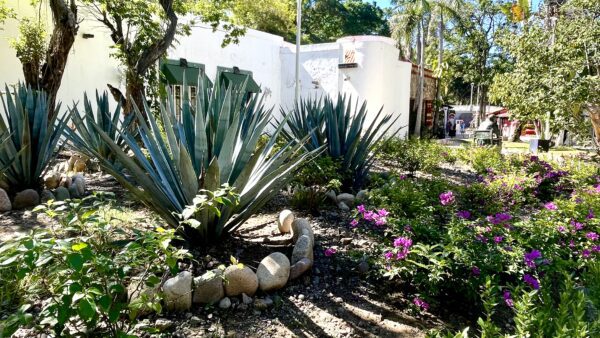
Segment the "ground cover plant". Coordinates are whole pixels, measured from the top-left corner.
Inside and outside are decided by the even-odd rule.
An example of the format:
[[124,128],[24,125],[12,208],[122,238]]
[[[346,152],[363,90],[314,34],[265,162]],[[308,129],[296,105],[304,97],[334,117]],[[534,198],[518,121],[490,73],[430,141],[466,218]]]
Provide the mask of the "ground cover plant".
[[134,301],[128,303],[128,286],[134,278],[140,287],[152,288],[160,284],[165,272],[177,273],[178,269],[177,262],[189,256],[186,250],[173,247],[172,242],[176,237],[175,230],[158,227],[151,229],[124,229],[122,221],[113,216],[114,196],[103,194],[66,202],[49,202],[38,207],[37,211],[57,220],[59,225],[54,229],[41,229],[26,236],[5,242],[0,248],[0,274],[3,298],[2,309],[5,320],[0,321],[0,336],[9,336],[20,326],[34,326],[43,331],[52,332],[58,336],[71,336],[83,331],[99,336],[124,337],[131,331],[136,323],[137,314],[149,308],[161,313],[161,293],[144,293]]
[[[372,189],[368,205],[359,205],[349,226],[370,236],[376,236],[382,243],[373,259],[381,276],[405,283],[404,288],[414,295],[414,306],[421,310],[448,306],[476,308],[479,319],[472,332],[480,336],[518,335],[563,336],[586,337],[600,334],[597,273],[599,268],[597,258],[600,253],[600,178],[597,166],[575,159],[552,163],[536,156],[522,155],[505,156],[490,148],[481,148],[469,153],[465,162],[476,165],[479,179],[462,187],[444,180],[394,176]],[[455,336],[449,333],[434,332],[431,336]]]
[[[271,119],[271,109],[264,108],[262,96],[246,93],[244,87],[236,88],[215,82],[214,88],[205,87],[201,78],[194,105],[184,94],[182,107],[176,107],[172,93],[168,93],[168,100],[160,106],[160,124],[164,129],[164,133],[147,105],[143,107],[145,114],[135,108],[137,131],[149,158],[130,131],[123,129],[119,133],[135,156],[131,157],[103,130],[103,126],[93,121],[87,121],[114,155],[120,166],[115,165],[111,158],[101,155],[93,143],[82,144],[88,152],[99,159],[101,167],[112,175],[128,190],[147,206],[156,212],[172,227],[176,227],[185,219],[184,235],[189,243],[206,244],[237,228],[277,193],[288,182],[293,178],[292,174],[306,159],[315,155],[321,148],[299,154],[301,148],[308,137],[284,145],[277,152],[273,152],[282,125],[272,133],[269,141],[257,150],[257,145]],[[214,208],[205,208],[189,217],[182,217],[185,207],[192,205],[200,190],[215,191],[223,187],[228,193],[218,196],[224,203]],[[234,204],[228,196],[232,187],[240,197]],[[120,167],[125,167],[137,184],[132,184]]]
[[4,187],[16,192],[29,188],[39,189],[41,183],[41,179],[49,164],[56,155],[57,146],[68,121],[66,116],[58,117],[60,109],[60,103],[55,111],[49,111],[49,102],[46,94],[19,83],[12,92],[6,85],[5,94],[0,95],[3,113],[0,117],[0,186]]

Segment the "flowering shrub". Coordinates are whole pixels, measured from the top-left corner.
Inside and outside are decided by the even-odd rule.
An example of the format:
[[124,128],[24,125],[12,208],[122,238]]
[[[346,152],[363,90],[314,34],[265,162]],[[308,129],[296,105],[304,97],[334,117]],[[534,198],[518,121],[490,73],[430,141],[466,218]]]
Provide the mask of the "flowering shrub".
[[439,171],[439,166],[443,160],[452,164],[455,160],[454,154],[446,148],[434,141],[426,139],[418,139],[412,138],[408,140],[403,140],[398,138],[394,138],[384,142],[378,152],[378,157],[384,161],[392,163],[402,171],[406,172],[410,175],[414,175],[418,171],[429,173],[435,173]]

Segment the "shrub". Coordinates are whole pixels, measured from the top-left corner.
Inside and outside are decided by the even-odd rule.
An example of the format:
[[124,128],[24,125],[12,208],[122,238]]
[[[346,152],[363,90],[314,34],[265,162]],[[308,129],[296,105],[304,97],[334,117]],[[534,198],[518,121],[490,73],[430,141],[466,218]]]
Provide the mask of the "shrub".
[[306,163],[296,175],[294,179],[291,183],[293,194],[291,202],[294,207],[314,211],[321,207],[326,198],[325,194],[328,190],[340,188],[337,185],[341,164],[330,157],[326,156],[322,156]]
[[501,148],[496,146],[471,146],[466,148],[456,154],[461,160],[472,167],[477,173],[482,174],[489,172],[490,169],[499,172],[508,168],[508,164],[501,153]]
[[67,123],[67,115],[59,119],[60,104],[57,105],[56,111],[52,112],[48,111],[48,98],[44,92],[37,91],[20,84],[15,89],[11,96],[8,86],[6,86],[6,95],[0,95],[5,114],[0,118],[0,182],[17,191],[29,188],[38,189],[41,184],[41,178],[44,174],[49,164],[54,158],[56,149]]
[[57,219],[61,227],[55,230],[45,229],[36,231],[30,235],[3,243],[0,249],[0,271],[11,271],[11,274],[0,274],[3,285],[17,285],[22,301],[7,319],[0,322],[1,336],[10,336],[20,325],[34,326],[43,332],[53,331],[56,336],[71,335],[70,330],[85,331],[94,336],[124,337],[133,328],[138,311],[148,305],[156,311],[161,312],[160,293],[154,298],[145,297],[143,301],[127,303],[127,286],[133,276],[138,276],[147,287],[157,286],[166,271],[177,272],[177,261],[188,256],[187,251],[174,248],[171,243],[175,237],[175,230],[156,229],[151,231],[137,230],[126,231],[119,222],[109,216],[105,208],[99,207],[106,202],[92,195],[81,201],[48,203],[35,209]]
[[120,131],[127,145],[136,156],[132,160],[97,123],[90,122],[105,144],[112,150],[120,164],[129,172],[140,187],[133,185],[113,163],[90,146],[86,146],[87,150],[99,158],[101,167],[111,174],[128,190],[147,206],[158,213],[171,227],[178,227],[184,207],[192,204],[200,189],[213,191],[224,185],[232,186],[239,195],[239,203],[228,203],[220,205],[217,210],[208,207],[194,217],[197,222],[189,222],[185,229],[186,239],[195,244],[206,244],[237,228],[270,199],[288,182],[293,178],[292,173],[308,158],[315,155],[318,150],[307,152],[297,156],[307,137],[295,144],[288,143],[275,153],[272,152],[282,127],[275,130],[267,144],[257,150],[256,146],[271,118],[271,111],[264,108],[261,96],[246,94],[241,88],[223,87],[217,81],[214,88],[205,87],[201,78],[194,106],[185,94],[179,115],[171,92],[168,96],[168,101],[162,105],[160,118],[167,138],[162,138],[158,124],[147,106],[144,107],[148,121],[144,120],[140,111],[136,108],[138,133],[151,158],[146,159],[143,150],[128,130]]
[[392,119],[392,115],[382,115],[383,107],[369,125],[366,121],[367,116],[366,101],[359,105],[358,99],[354,108],[352,98],[339,95],[335,104],[331,98],[301,100],[294,108],[287,120],[282,121],[286,127],[281,134],[289,141],[302,140],[308,136],[309,140],[304,147],[310,151],[326,146],[325,154],[341,162],[340,176],[350,172],[350,177],[344,177],[343,186],[347,189],[351,188],[360,189],[366,182],[369,171],[373,164],[379,141],[383,139],[399,118]]
[[412,176],[418,171],[429,173],[437,173],[439,166],[444,160],[451,162],[455,161],[454,160],[448,149],[432,140],[411,138],[407,140],[403,140],[395,138],[384,141],[378,152],[378,157],[384,161],[388,161],[403,171],[407,172]]

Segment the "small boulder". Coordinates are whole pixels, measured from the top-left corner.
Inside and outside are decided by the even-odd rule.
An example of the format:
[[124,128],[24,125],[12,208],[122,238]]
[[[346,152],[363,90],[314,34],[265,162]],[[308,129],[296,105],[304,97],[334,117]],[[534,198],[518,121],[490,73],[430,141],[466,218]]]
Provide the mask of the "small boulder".
[[338,203],[336,194],[334,190],[330,190],[325,194],[333,203],[337,204]]
[[368,198],[368,190],[360,190],[356,195],[356,201],[359,202],[365,202]]
[[65,175],[63,175],[60,180],[59,185],[59,186],[63,187],[68,188],[70,187],[72,183],[72,179],[69,177]]
[[51,191],[47,190],[43,190],[40,196],[41,202],[44,203],[45,203],[50,200],[56,200],[55,196],[53,195]]
[[305,235],[300,236],[293,249],[291,263],[295,264],[303,258],[307,258],[314,262],[313,242],[308,235]]
[[258,279],[255,273],[247,266],[240,267],[239,265],[231,265],[225,269],[224,276],[225,294],[228,296],[237,296],[245,293],[250,296],[253,296],[258,288]]
[[73,171],[75,166],[75,163],[80,160],[82,159],[81,156],[75,154],[70,157],[68,161],[68,166],[67,171]]
[[84,196],[85,192],[85,180],[82,176],[78,175],[73,178],[73,184],[76,188],[79,196]]
[[174,311],[185,311],[190,309],[192,304],[192,274],[188,271],[183,271],[176,276],[167,280],[163,286],[164,300],[167,310]]
[[289,233],[291,230],[291,225],[294,220],[294,215],[291,211],[286,209],[281,212],[278,218],[278,227],[280,232],[283,233]]
[[343,211],[349,211],[350,209],[350,208],[347,204],[343,202],[339,202],[338,204],[338,208]]
[[244,293],[242,293],[242,303],[248,305],[252,303],[253,301],[253,299]]
[[214,269],[203,274],[202,276],[194,278],[194,282],[193,303],[213,304],[224,298],[223,275],[222,269]]
[[227,308],[231,307],[231,302],[230,298],[226,297],[224,297],[219,303],[219,308],[224,309],[229,309]]
[[47,175],[46,175],[44,179],[45,188],[50,190],[58,187],[60,182],[60,175],[57,173],[51,173]]
[[0,212],[4,212],[9,211],[12,209],[12,205],[7,193],[6,192],[4,189],[0,188]]
[[175,323],[171,320],[163,318],[158,318],[155,322],[154,327],[160,331],[164,331],[170,329],[174,324]]
[[40,202],[40,196],[35,190],[31,189],[27,189],[20,192],[15,196],[13,203],[13,209],[21,209],[38,205]]
[[68,199],[70,199],[70,194],[68,189],[62,186],[59,186],[55,191],[55,196],[57,201],[64,201]]
[[351,194],[347,193],[342,193],[338,195],[337,196],[337,201],[338,203],[342,202],[344,203],[348,206],[353,206],[355,202],[355,196]]
[[299,277],[311,268],[313,264],[312,260],[308,258],[303,258],[291,266],[290,271],[289,280],[291,280],[295,279]]
[[74,199],[79,198],[81,197],[79,193],[79,189],[74,185],[76,184],[71,184],[68,189],[68,190],[70,197]]
[[78,160],[76,160],[74,164],[73,169],[76,172],[84,172],[86,169],[86,164],[84,160],[80,159]]
[[263,259],[258,266],[256,273],[260,289],[264,292],[279,289],[284,287],[288,280],[290,272],[290,262],[286,255],[279,252],[274,252]]
[[307,235],[312,240],[310,241],[314,241],[314,233],[312,228],[308,220],[304,218],[297,218],[299,219],[295,219],[292,223],[292,242],[295,243],[301,235]]

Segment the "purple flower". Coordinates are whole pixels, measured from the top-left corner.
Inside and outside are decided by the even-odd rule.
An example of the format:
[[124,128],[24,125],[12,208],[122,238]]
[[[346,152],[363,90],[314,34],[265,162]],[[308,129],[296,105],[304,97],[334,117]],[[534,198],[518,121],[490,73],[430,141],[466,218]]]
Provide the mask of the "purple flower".
[[377,214],[381,217],[385,217],[389,215],[389,212],[385,209],[382,209],[378,210]]
[[376,216],[376,214],[372,211],[369,210],[369,211],[364,212],[363,216],[365,220],[370,221],[371,221],[375,220]]
[[582,250],[582,257],[585,258],[589,258],[591,254],[591,251],[589,249],[586,249]]
[[406,225],[405,227],[404,225],[404,231],[411,233],[412,233],[412,227],[410,225]]
[[389,251],[385,253],[384,256],[386,260],[390,260],[392,259],[394,255],[393,252]]
[[475,267],[472,267],[471,271],[474,276],[479,276],[481,272],[479,268],[477,266],[473,266]]
[[334,255],[337,251],[335,248],[329,248],[325,250],[324,253],[326,257],[330,257]]
[[578,222],[576,222],[572,220],[571,223],[571,224],[576,231],[580,230],[584,228],[584,225],[582,223]]
[[487,216],[487,218],[486,219],[491,223],[495,225],[499,224],[504,223],[512,219],[512,217],[510,214],[506,213],[498,213],[493,216]]
[[561,225],[562,226],[558,226],[557,230],[559,231],[557,232],[563,233],[567,230],[566,229],[565,227]]
[[593,241],[594,241],[598,240],[600,236],[596,233],[594,232],[588,232],[586,235],[587,238]]
[[455,200],[455,197],[452,191],[449,191],[442,193],[439,195],[440,203],[445,206],[448,205],[452,204]]
[[405,259],[408,255],[409,254],[409,250],[405,248],[404,248],[396,254],[396,258],[397,260],[401,260]]
[[401,247],[410,248],[412,245],[412,241],[410,238],[406,237],[400,237],[395,239],[393,244],[395,248],[396,247]]
[[600,252],[600,245],[596,245],[592,247],[592,251],[595,252]]
[[354,228],[358,226],[359,223],[358,220],[354,219],[350,222],[350,226]]
[[469,219],[471,217],[471,213],[469,211],[465,210],[461,210],[457,212],[457,217],[464,219]]
[[502,236],[495,236],[494,238],[494,242],[497,244],[501,243],[503,241],[504,237]]
[[544,204],[544,208],[546,208],[548,210],[557,210],[558,208],[554,202],[548,202]]
[[538,280],[533,276],[528,274],[525,274],[523,277],[524,281],[528,284],[534,289],[539,289],[540,285]]
[[524,256],[524,260],[526,265],[531,268],[535,268],[536,266],[535,260],[541,258],[542,256],[540,251],[536,250],[532,250],[531,252],[525,254]]
[[510,291],[506,290],[504,290],[503,295],[504,300],[507,306],[512,308],[514,305],[514,303],[511,297],[511,295]]
[[595,217],[594,213],[592,209],[590,209],[587,216],[585,217],[588,219],[593,219]]
[[429,304],[423,300],[417,297],[416,296],[413,300],[413,302],[416,306],[425,311],[427,311],[429,308]]
[[375,224],[375,225],[380,226],[382,226],[386,224],[387,222],[386,218],[384,217],[376,217]]
[[362,214],[363,214],[367,211],[366,210],[364,205],[358,205],[357,207],[357,211]]

